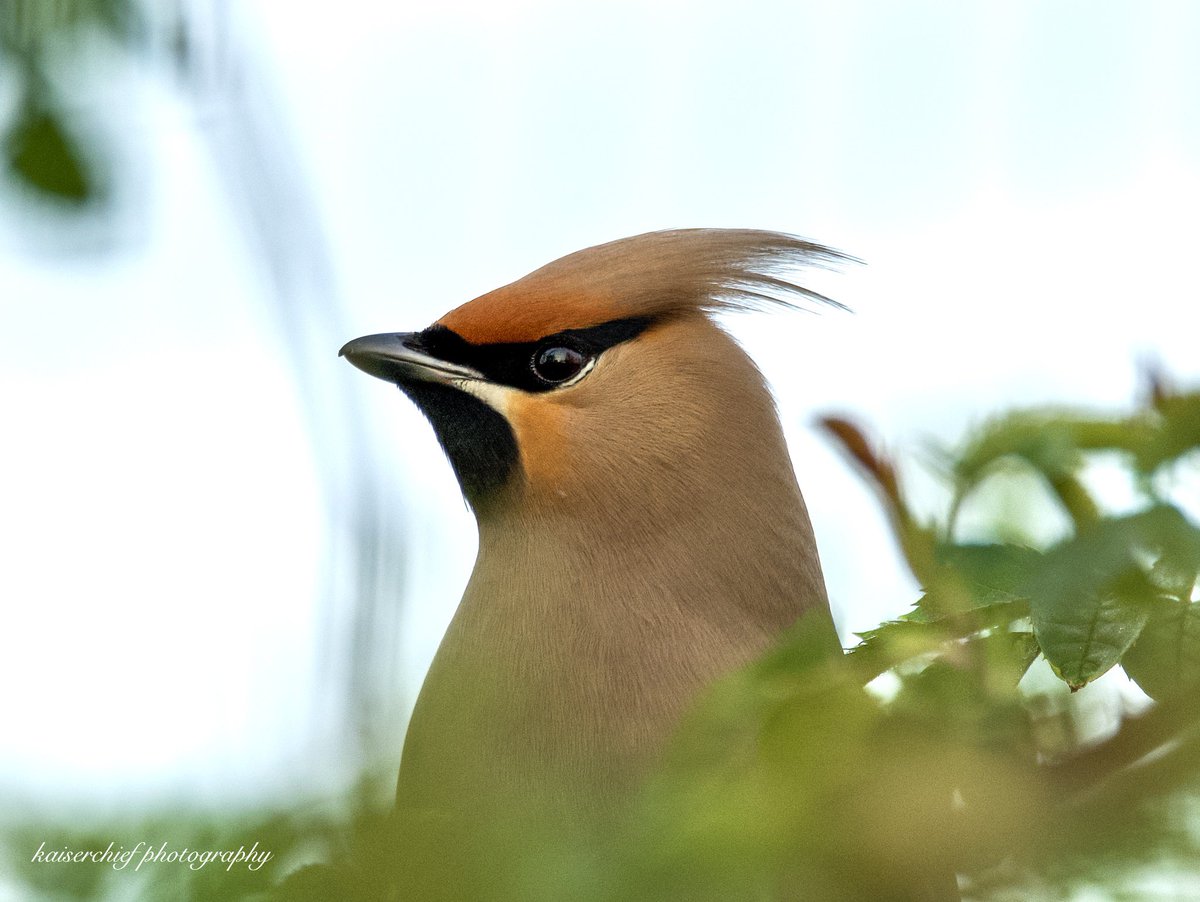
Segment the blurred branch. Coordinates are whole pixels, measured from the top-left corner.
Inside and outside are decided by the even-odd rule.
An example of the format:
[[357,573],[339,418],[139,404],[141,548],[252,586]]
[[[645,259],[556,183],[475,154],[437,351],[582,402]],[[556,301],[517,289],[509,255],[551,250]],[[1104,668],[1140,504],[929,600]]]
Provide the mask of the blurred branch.
[[403,569],[400,517],[402,504],[372,452],[358,393],[348,389],[349,381],[330,377],[337,349],[349,331],[342,324],[328,245],[299,152],[280,111],[283,107],[239,23],[237,7],[224,0],[179,0],[166,4],[125,0],[8,0],[0,6],[0,72],[15,85],[17,102],[0,126],[3,169],[24,206],[48,210],[66,225],[83,216],[114,223],[113,187],[131,176],[112,149],[126,139],[113,125],[114,111],[92,109],[75,93],[110,74],[104,63],[113,59],[144,63],[143,75],[166,75],[152,64],[168,61],[184,98],[197,109],[198,133],[214,161],[224,193],[243,224],[243,236],[269,276],[269,304],[303,404],[333,536],[325,563],[323,644],[313,655],[334,673],[320,682],[331,689],[313,723],[346,717],[347,729],[332,734],[358,736],[369,746],[375,730],[394,735],[402,712],[395,707]]
[[1144,713],[1124,720],[1119,730],[1111,739],[1046,766],[1046,774],[1056,793],[1065,798],[1077,798],[1095,790],[1107,781],[1145,760],[1151,755],[1165,751],[1168,747],[1197,741],[1200,737],[1200,713],[1193,700],[1164,702]]
[[[344,680],[340,702],[349,704],[350,727],[364,752],[393,730],[401,714],[395,705],[403,577],[402,504],[372,453],[359,393],[347,389],[348,382],[329,378],[329,365],[348,330],[341,320],[328,246],[306,175],[280,111],[284,106],[251,53],[231,11],[222,0],[182,5],[178,29],[177,63],[184,90],[203,115],[203,134],[226,188],[226,194],[240,214],[248,241],[257,250],[270,276],[272,309],[291,356],[294,376],[304,400],[330,518],[345,539],[334,547],[347,549],[352,558],[345,567],[332,560],[325,606],[326,627],[319,632],[327,645],[319,659],[336,668],[334,685]],[[350,610],[339,607],[348,598]]]

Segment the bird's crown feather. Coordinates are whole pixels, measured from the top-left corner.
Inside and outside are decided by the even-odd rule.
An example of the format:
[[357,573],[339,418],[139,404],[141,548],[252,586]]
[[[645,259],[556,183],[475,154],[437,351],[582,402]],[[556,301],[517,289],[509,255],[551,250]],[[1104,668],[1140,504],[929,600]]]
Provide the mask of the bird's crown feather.
[[560,258],[510,284],[482,296],[450,312],[439,322],[473,343],[528,341],[563,330],[634,317],[656,317],[690,311],[711,313],[809,301],[841,307],[838,303],[787,278],[794,269],[807,266],[830,268],[855,259],[832,249],[785,233],[745,229],[686,229],[651,232],[584,249]]

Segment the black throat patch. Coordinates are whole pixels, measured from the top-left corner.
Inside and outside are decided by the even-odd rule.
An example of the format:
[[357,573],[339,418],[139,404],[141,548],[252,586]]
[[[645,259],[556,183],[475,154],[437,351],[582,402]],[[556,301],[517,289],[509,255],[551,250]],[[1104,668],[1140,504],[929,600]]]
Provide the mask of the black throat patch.
[[397,386],[414,402],[430,421],[438,441],[451,464],[464,496],[473,509],[478,510],[488,496],[507,483],[518,467],[519,454],[514,433],[507,420],[498,412],[482,401],[453,387],[422,381],[405,381]]
[[[508,483],[519,470],[520,453],[514,432],[504,416],[474,396],[450,386],[437,383],[407,379],[397,385],[425,413],[454,470],[467,501],[476,512],[495,491]],[[473,344],[445,326],[435,325],[407,339],[411,347],[444,361],[471,367],[490,382],[533,393],[552,391],[558,387],[538,378],[532,367],[535,355],[543,348],[567,346],[593,358],[609,348],[636,337],[652,324],[652,318],[638,317],[554,333],[533,342]]]

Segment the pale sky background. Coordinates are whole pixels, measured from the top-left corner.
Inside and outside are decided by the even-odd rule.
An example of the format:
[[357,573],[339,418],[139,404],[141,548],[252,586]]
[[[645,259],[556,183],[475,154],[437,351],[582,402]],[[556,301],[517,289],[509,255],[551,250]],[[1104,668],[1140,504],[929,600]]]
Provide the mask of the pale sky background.
[[[1139,361],[1156,359],[1183,384],[1199,381],[1200,4],[1180,2],[577,2],[310,3],[258,0],[233,9],[231,38],[252,61],[245,102],[285,134],[325,233],[339,309],[303,370],[310,384],[356,399],[406,526],[402,661],[395,680],[395,716],[402,719],[466,580],[474,555],[474,527],[427,425],[398,392],[335,359],[342,342],[363,333],[423,328],[451,307],[577,248],[650,229],[695,226],[760,227],[798,233],[864,258],[868,266],[806,279],[856,312],[749,316],[728,321],[772,381],[823,554],[832,603],[844,639],[906,609],[915,596],[871,496],[811,424],[819,412],[853,413],[908,461],[1007,405],[1055,402],[1122,409],[1137,395]],[[189,103],[150,67],[137,68],[100,108],[143,134],[130,209],[114,252],[70,256],[31,250],[29,234],[47,224],[0,214],[0,605],[0,791],[43,803],[84,798],[100,804],[143,793],[219,799],[312,786],[337,738],[315,698],[329,675],[320,662],[330,546],[340,541],[320,497],[314,438],[277,319],[262,299],[267,278],[216,170],[205,136],[230,126],[220,104]]]

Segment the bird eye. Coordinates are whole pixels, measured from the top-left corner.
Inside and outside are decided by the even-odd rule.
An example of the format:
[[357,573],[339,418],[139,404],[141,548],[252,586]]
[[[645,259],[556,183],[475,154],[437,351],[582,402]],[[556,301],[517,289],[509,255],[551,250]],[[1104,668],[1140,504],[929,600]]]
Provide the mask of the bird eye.
[[589,358],[581,352],[573,348],[562,346],[548,346],[536,351],[532,361],[532,367],[537,377],[547,383],[556,384],[565,382],[580,373],[589,362]]

